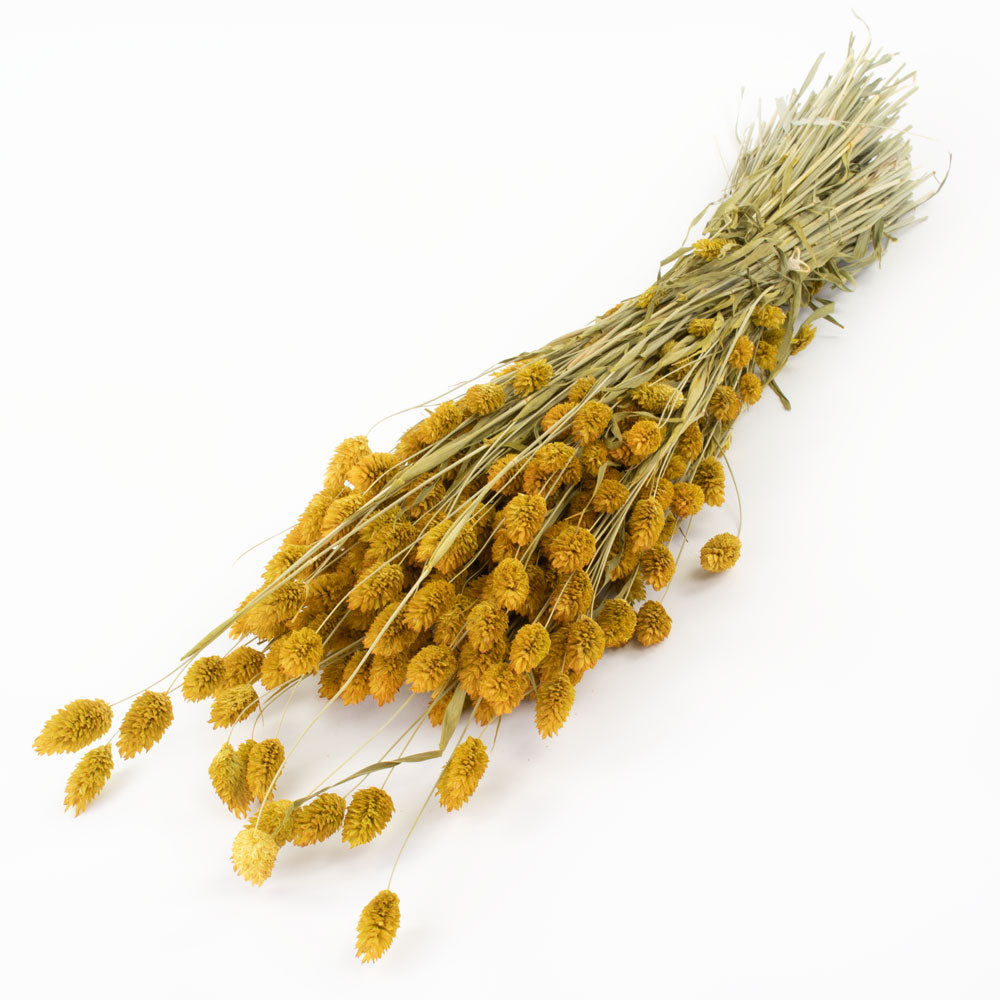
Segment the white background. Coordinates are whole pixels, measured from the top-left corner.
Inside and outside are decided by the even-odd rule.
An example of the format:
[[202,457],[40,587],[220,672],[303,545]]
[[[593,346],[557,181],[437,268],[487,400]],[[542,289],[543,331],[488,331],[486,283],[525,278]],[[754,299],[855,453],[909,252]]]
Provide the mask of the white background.
[[[953,176],[927,213],[837,307],[845,331],[828,326],[780,378],[793,412],[768,395],[739,425],[731,455],[743,500],[743,558],[735,572],[705,580],[689,552],[668,597],[675,630],[663,647],[610,654],[581,684],[570,724],[543,746],[527,710],[506,721],[481,790],[460,814],[428,810],[395,877],[404,926],[385,960],[363,969],[352,955],[356,916],[384,879],[435,766],[397,773],[388,784],[401,809],[384,837],[367,848],[285,848],[273,879],[258,890],[233,876],[227,856],[237,825],[213,797],[204,769],[218,746],[204,707],[177,702],[178,720],[156,751],[117,770],[104,796],[79,820],[62,814],[62,789],[71,759],[35,757],[29,746],[45,717],[72,697],[122,698],[160,675],[252,587],[269,549],[234,557],[291,522],[314,490],[335,442],[508,356],[581,324],[654,279],[658,260],[681,244],[691,217],[721,191],[737,114],[792,89],[821,50],[837,65],[856,22],[845,5],[509,3],[479,6],[171,3],[3,4],[0,56],[0,221],[5,670],[4,980],[17,996],[331,995],[356,997],[626,995],[680,998],[994,998],[1000,995],[1000,816],[996,618],[996,150],[989,26],[954,2],[922,17],[911,3],[865,3],[874,37],[917,69],[921,90],[911,103],[917,161],[938,170],[954,152]],[[311,783],[348,753],[380,717],[371,705],[327,713],[293,760],[286,792]],[[695,540],[737,525],[733,503],[695,525]]]

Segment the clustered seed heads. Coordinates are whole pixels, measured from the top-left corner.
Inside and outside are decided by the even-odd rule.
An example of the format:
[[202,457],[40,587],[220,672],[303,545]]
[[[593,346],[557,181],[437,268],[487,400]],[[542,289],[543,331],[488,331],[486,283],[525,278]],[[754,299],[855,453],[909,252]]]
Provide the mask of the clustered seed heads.
[[[551,738],[568,722],[581,678],[612,648],[659,645],[673,625],[662,602],[676,577],[680,550],[699,528],[693,520],[703,508],[727,505],[727,456],[735,422],[771,388],[784,363],[814,341],[815,319],[829,315],[823,288],[849,289],[853,274],[873,261],[916,203],[904,131],[895,127],[904,91],[875,72],[883,59],[864,50],[811,96],[796,96],[746,144],[704,236],[677,254],[646,292],[617,304],[588,326],[520,357],[423,413],[391,451],[375,451],[365,436],[348,437],[335,448],[320,485],[263,569],[262,582],[184,662],[164,691],[144,690],[130,703],[115,737],[83,754],[66,784],[65,808],[83,812],[108,782],[117,755],[127,761],[158,743],[174,717],[170,694],[179,688],[185,701],[209,701],[208,720],[224,739],[208,766],[209,783],[220,801],[243,823],[232,844],[232,867],[254,886],[268,880],[285,845],[367,846],[387,828],[397,808],[385,785],[399,771],[436,759],[437,776],[428,794],[450,813],[464,807],[484,779],[489,759],[482,733],[529,700],[540,737]],[[279,797],[288,781],[285,746],[275,733],[253,735],[272,707],[310,690],[320,697],[320,715],[336,705],[398,703],[417,717],[377,760],[295,799]],[[113,706],[97,699],[72,701],[45,722],[34,748],[43,755],[82,751],[111,730]],[[367,963],[384,955],[400,926],[399,899],[387,886],[364,907],[357,928],[357,954]],[[701,544],[700,570],[716,575],[733,567],[741,555],[738,534],[722,531]],[[442,731],[432,750],[409,747],[425,723]],[[205,654],[210,641],[227,633],[234,644],[220,655]],[[851,133],[825,126],[833,118],[853,120]],[[242,741],[233,735],[239,725],[251,730]]]

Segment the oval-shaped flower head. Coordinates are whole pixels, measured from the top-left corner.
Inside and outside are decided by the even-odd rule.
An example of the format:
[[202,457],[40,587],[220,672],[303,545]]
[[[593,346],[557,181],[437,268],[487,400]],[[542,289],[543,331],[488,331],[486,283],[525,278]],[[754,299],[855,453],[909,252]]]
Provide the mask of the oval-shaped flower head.
[[420,649],[412,658],[407,666],[406,679],[413,691],[419,693],[433,692],[450,677],[457,668],[456,658],[451,649],[443,646],[429,644]]
[[754,353],[754,346],[752,340],[744,334],[736,340],[728,361],[729,366],[735,369],[745,368],[750,362]]
[[658,546],[643,553],[640,559],[640,569],[643,581],[655,590],[661,590],[667,587],[675,573],[676,563],[672,554],[666,546]]
[[686,518],[697,514],[704,504],[704,493],[701,487],[692,482],[680,482],[675,484],[673,498],[671,504],[671,510],[678,519]]
[[741,550],[740,540],[734,535],[730,533],[721,533],[712,537],[703,545],[700,555],[700,560],[702,568],[709,572],[716,573],[724,571],[735,565],[739,558]]
[[655,499],[647,498],[636,501],[629,516],[628,525],[628,540],[630,550],[634,553],[641,553],[652,547],[658,541],[665,524],[665,513],[659,502]]
[[318,668],[323,655],[323,641],[320,635],[311,628],[306,627],[295,630],[282,638],[278,659],[279,665],[287,678],[296,678],[314,673]]
[[514,375],[512,382],[513,390],[518,396],[525,397],[539,390],[550,382],[554,374],[554,370],[551,364],[543,359],[537,359],[521,366]]
[[523,625],[516,634],[511,645],[510,656],[510,665],[516,673],[526,673],[538,667],[545,658],[549,651],[551,643],[549,634],[543,625],[538,622]]
[[356,953],[365,963],[377,960],[386,952],[393,942],[400,923],[400,911],[398,895],[390,890],[382,890],[363,908],[357,927]]
[[263,804],[256,814],[251,816],[245,825],[245,829],[258,829],[273,837],[279,849],[293,837],[295,815],[298,811],[293,801],[286,799],[271,799]]
[[584,445],[594,442],[600,439],[613,417],[612,409],[601,401],[591,400],[582,405],[574,418],[572,425],[573,436],[579,444]]
[[245,815],[252,798],[246,778],[247,755],[241,755],[228,741],[219,750],[209,765],[208,773],[214,789],[219,798],[236,816],[241,817]]
[[704,338],[713,332],[716,325],[715,317],[698,317],[690,320],[687,327],[687,332],[692,335],[699,338]]
[[113,716],[111,705],[100,699],[77,699],[64,706],[47,721],[32,746],[41,755],[72,752],[82,749],[106,733],[111,725]]
[[278,846],[273,836],[259,828],[248,827],[240,831],[234,839],[232,850],[232,859],[234,871],[247,881],[260,886],[272,874],[278,851]]
[[501,715],[512,712],[524,698],[529,686],[528,675],[516,672],[510,664],[499,661],[488,664],[479,683],[479,691],[481,696],[490,706],[496,714]]
[[82,757],[70,775],[66,786],[64,803],[66,809],[74,808],[77,816],[83,812],[89,804],[102,790],[110,776],[114,766],[111,747],[111,743],[91,749]]
[[717,420],[721,422],[727,422],[735,420],[739,415],[741,407],[740,400],[735,390],[727,385],[720,385],[716,389],[709,401],[708,408],[710,414]]
[[496,411],[503,405],[505,398],[504,390],[499,386],[491,384],[472,385],[466,392],[463,398],[463,402],[466,408],[473,416],[485,416]]
[[419,589],[406,603],[403,613],[404,621],[408,627],[418,632],[430,629],[455,602],[455,589],[453,584],[445,579],[433,579],[422,585]]
[[660,446],[662,439],[662,430],[656,422],[648,419],[643,419],[636,422],[623,436],[624,441],[633,455],[637,458],[644,458],[654,453]]
[[259,702],[257,693],[251,685],[243,684],[221,691],[216,696],[211,709],[209,720],[215,728],[228,727],[246,719],[257,709]]
[[575,699],[575,687],[567,674],[561,673],[542,683],[538,688],[535,707],[535,721],[538,732],[544,738],[554,735],[560,730],[568,717]]
[[623,646],[631,639],[636,627],[637,617],[636,613],[628,602],[620,598],[612,598],[606,602],[597,616],[597,620],[605,636],[605,643],[607,648],[617,648]]
[[436,785],[436,789],[441,805],[448,811],[456,810],[466,803],[475,791],[488,765],[488,755],[484,744],[479,738],[469,737],[455,748]]
[[503,609],[513,611],[522,606],[529,595],[530,583],[526,569],[520,560],[511,557],[501,560],[492,573],[491,585],[492,595],[498,605]]
[[340,829],[346,810],[346,803],[343,797],[334,793],[323,793],[294,812],[293,818],[292,841],[298,846],[308,846],[326,840]]
[[257,743],[251,750],[246,769],[247,784],[253,797],[259,801],[263,801],[273,795],[273,787],[285,758],[285,752],[281,741],[276,738],[269,738]]
[[547,511],[546,501],[542,495],[521,493],[511,499],[503,509],[503,527],[509,539],[517,546],[526,546],[536,537],[544,522]]
[[542,547],[551,565],[558,573],[568,575],[587,566],[596,553],[596,539],[588,529],[565,521],[559,521],[543,537]]
[[597,621],[587,616],[581,616],[580,618],[566,626],[566,655],[565,664],[567,669],[576,673],[582,673],[596,665],[603,654],[606,646],[604,632]]
[[593,586],[589,576],[585,571],[579,570],[557,581],[553,589],[552,598],[552,617],[554,621],[564,623],[572,621],[589,610],[594,598]]
[[668,636],[673,622],[661,604],[654,601],[647,601],[640,609],[637,615],[635,637],[640,644],[647,647],[662,641]]
[[779,331],[785,327],[786,315],[779,307],[772,305],[761,305],[754,309],[751,318],[753,324],[766,330]]
[[185,675],[182,688],[182,693],[185,700],[195,702],[200,701],[214,694],[224,685],[226,674],[226,668],[223,658],[219,656],[207,656],[195,660],[188,669]]
[[740,377],[737,386],[737,391],[742,401],[749,406],[756,404],[761,398],[763,390],[763,385],[759,377],[755,374],[751,372],[747,372]]
[[358,790],[353,796],[344,817],[342,833],[342,840],[353,848],[371,842],[388,824],[394,811],[394,804],[390,796],[383,789],[373,786]]
[[265,655],[262,651],[253,648],[249,646],[240,646],[224,658],[226,674],[222,687],[231,687],[243,684],[250,684],[259,676]]
[[808,323],[802,326],[796,335],[792,338],[790,348],[790,353],[794,355],[805,349],[813,340],[816,332],[816,328],[814,324]]
[[148,750],[160,740],[174,719],[171,700],[166,693],[147,691],[141,694],[133,701],[121,723],[117,745],[120,756],[124,759],[129,759],[139,753]]
[[469,613],[466,623],[470,643],[481,652],[485,653],[491,651],[502,642],[506,635],[509,619],[505,611],[486,601],[482,601],[474,606]]

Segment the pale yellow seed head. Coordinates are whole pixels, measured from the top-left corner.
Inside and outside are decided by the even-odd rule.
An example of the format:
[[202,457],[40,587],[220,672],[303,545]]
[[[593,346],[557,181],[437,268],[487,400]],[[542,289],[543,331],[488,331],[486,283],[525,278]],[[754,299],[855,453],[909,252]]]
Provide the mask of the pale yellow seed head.
[[702,568],[709,572],[716,573],[724,571],[735,565],[739,558],[741,550],[740,540],[734,535],[730,533],[721,533],[712,537],[703,545],[700,555],[700,560]]
[[100,699],[78,699],[67,704],[53,715],[45,724],[33,745],[37,753],[45,755],[78,751],[105,734],[111,726],[113,714],[110,704]]
[[246,769],[246,781],[253,798],[263,801],[273,795],[273,787],[285,759],[284,747],[278,738],[269,738],[255,744],[249,756]]
[[260,886],[272,874],[278,851],[278,846],[273,836],[260,829],[247,828],[240,831],[233,840],[232,859],[234,871],[247,881]]
[[357,955],[365,963],[377,960],[386,952],[393,942],[400,923],[399,897],[391,890],[382,890],[363,908],[357,927],[357,936],[356,947]]
[[442,807],[449,811],[459,809],[473,794],[488,765],[488,756],[485,746],[481,740],[475,737],[469,737],[455,748],[436,785],[436,790]]
[[394,813],[394,804],[390,796],[383,789],[372,786],[360,789],[354,794],[344,816],[342,832],[342,840],[353,848],[368,843],[384,830]]
[[209,656],[196,659],[188,669],[185,675],[182,687],[182,694],[186,700],[194,702],[200,701],[212,695],[225,684],[226,668],[223,658],[219,656]]
[[114,766],[111,743],[90,750],[82,757],[71,773],[66,785],[64,802],[66,810],[73,808],[77,816],[84,812],[88,805],[102,790],[110,776]]
[[559,731],[567,719],[575,698],[575,688],[567,674],[558,674],[539,685],[536,699],[535,712],[535,721],[538,732],[544,738],[550,737]]
[[340,829],[346,810],[346,803],[343,797],[334,793],[323,793],[307,804],[296,810],[293,815],[292,841],[298,846],[308,846],[326,840]]
[[128,759],[143,751],[147,751],[160,740],[173,720],[173,712],[171,700],[166,693],[147,691],[139,695],[132,703],[121,723],[117,745],[120,756],[124,759]]
[[662,641],[668,636],[672,625],[672,621],[661,604],[654,601],[647,601],[640,609],[637,615],[635,637],[640,644],[647,647]]

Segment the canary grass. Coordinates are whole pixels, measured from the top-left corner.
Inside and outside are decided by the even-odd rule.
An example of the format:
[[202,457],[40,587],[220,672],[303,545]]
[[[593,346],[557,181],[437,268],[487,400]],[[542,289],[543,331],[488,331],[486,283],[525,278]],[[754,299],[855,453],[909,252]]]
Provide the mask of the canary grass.
[[[873,263],[934,189],[912,170],[907,130],[897,124],[901,108],[914,89],[912,76],[866,44],[856,53],[852,42],[842,68],[810,93],[819,60],[798,90],[747,132],[723,198],[711,208],[703,236],[663,260],[657,280],[640,295],[624,300],[587,326],[507,361],[441,401],[387,453],[373,453],[366,438],[350,438],[337,449],[323,485],[264,572],[264,584],[186,654],[162,693],[144,689],[128,709],[117,745],[122,760],[152,747],[172,720],[170,693],[180,686],[188,701],[213,697],[212,722],[227,735],[208,772],[219,797],[241,818],[259,803],[233,844],[234,869],[256,885],[268,878],[284,843],[313,844],[340,832],[351,848],[370,841],[390,822],[395,806],[383,786],[396,767],[440,759],[418,818],[435,793],[448,812],[465,804],[488,769],[484,730],[525,700],[534,701],[537,729],[544,738],[558,732],[571,710],[575,685],[606,651],[632,640],[648,647],[668,636],[671,619],[647,589],[666,592],[695,513],[723,502],[733,421],[769,387],[788,406],[774,379],[790,355],[808,346],[818,320],[834,322],[828,289],[850,290],[855,273]],[[283,766],[311,726],[337,702],[391,701],[405,685],[410,692],[371,737],[299,799],[274,799]],[[69,703],[48,722],[35,744],[40,753],[77,751],[104,736],[112,724],[111,705],[85,700]],[[278,729],[305,679],[318,677],[325,702],[287,751],[276,735],[258,742],[253,737],[271,705],[282,703]],[[380,957],[392,942],[399,922],[399,899],[387,886],[364,908],[358,927],[357,953],[366,962]],[[110,743],[84,755],[67,785],[66,806],[82,813],[113,771]],[[428,704],[375,760],[341,778],[336,775],[393,725],[415,698]],[[728,571],[741,555],[738,534],[716,534],[700,550],[705,572]],[[240,643],[224,657],[199,655],[228,630]],[[432,749],[409,751],[426,721],[442,730]],[[233,746],[234,727],[253,719],[250,737]],[[365,784],[384,770],[382,785]]]

